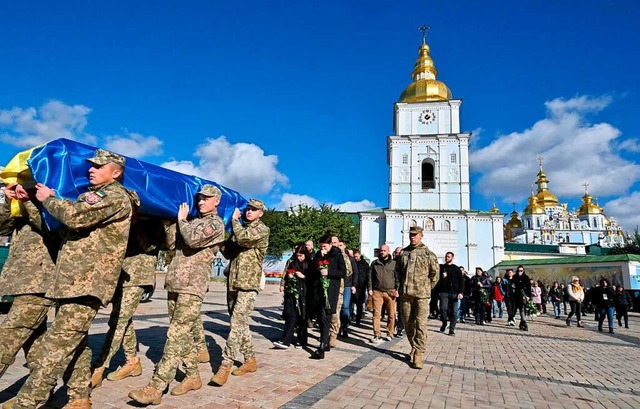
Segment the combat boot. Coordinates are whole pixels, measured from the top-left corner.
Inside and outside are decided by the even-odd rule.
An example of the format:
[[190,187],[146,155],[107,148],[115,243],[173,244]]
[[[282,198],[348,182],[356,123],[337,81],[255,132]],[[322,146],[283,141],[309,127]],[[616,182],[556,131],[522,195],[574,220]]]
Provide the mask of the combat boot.
[[416,351],[414,354],[413,365],[414,368],[417,369],[422,369],[423,367],[423,363],[424,359],[423,354]]
[[102,367],[94,368],[91,378],[90,385],[92,389],[94,389],[100,387],[102,383],[103,379],[104,372],[106,368],[103,365]]
[[245,358],[245,362],[239,368],[235,369],[232,373],[232,375],[237,376],[241,376],[251,372],[256,372],[258,367],[257,362],[254,356],[250,356],[252,357],[247,357]]
[[75,399],[68,402],[63,408],[64,409],[91,409],[92,407],[91,401],[90,398],[84,398],[82,399]]
[[171,395],[177,396],[186,394],[187,392],[200,389],[202,386],[202,382],[200,377],[201,376],[198,375],[194,376],[185,378],[182,382],[171,390]]
[[201,363],[208,363],[210,360],[210,355],[207,349],[203,349],[198,351],[198,362]]
[[232,364],[223,362],[218,369],[218,370],[212,377],[210,382],[218,386],[223,386],[227,381],[232,368]]
[[133,377],[142,375],[142,368],[140,360],[138,357],[133,357],[127,359],[126,363],[121,367],[115,371],[108,374],[107,379],[111,381],[116,381],[124,379],[131,376]]
[[137,390],[133,390],[127,395],[132,399],[138,403],[148,405],[148,404],[157,405],[161,404],[162,393],[163,391],[152,386],[148,385],[142,389]]

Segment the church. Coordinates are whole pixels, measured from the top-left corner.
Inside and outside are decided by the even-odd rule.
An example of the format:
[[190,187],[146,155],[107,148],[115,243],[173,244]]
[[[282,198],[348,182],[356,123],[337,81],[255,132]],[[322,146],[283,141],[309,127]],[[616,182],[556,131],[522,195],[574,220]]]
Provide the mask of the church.
[[504,252],[504,214],[488,211],[471,210],[470,201],[470,184],[469,141],[471,134],[460,132],[460,121],[462,100],[453,98],[450,90],[443,82],[436,80],[437,73],[424,32],[423,39],[412,74],[413,82],[407,86],[394,106],[393,135],[387,137],[387,160],[389,168],[389,207],[359,212],[360,222],[361,252],[371,260],[381,245],[386,244],[392,249],[409,245],[408,231],[411,226],[421,226],[424,230],[424,242],[443,262],[446,251],[455,252],[455,263],[471,271],[477,267],[489,269],[503,260]]

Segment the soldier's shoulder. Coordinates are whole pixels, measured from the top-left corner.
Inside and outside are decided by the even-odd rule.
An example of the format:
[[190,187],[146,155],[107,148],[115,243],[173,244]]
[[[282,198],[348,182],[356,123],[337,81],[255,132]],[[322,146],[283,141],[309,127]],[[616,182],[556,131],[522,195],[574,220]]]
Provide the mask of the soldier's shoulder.
[[259,232],[263,233],[263,232],[268,234],[270,231],[269,227],[260,219],[258,219],[254,228],[256,228]]

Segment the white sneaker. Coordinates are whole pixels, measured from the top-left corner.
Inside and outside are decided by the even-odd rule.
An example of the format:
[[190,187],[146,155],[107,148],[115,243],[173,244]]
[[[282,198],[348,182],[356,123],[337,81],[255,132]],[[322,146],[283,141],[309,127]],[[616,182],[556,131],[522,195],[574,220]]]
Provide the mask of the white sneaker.
[[275,349],[280,349],[284,350],[288,349],[289,346],[284,344],[280,341],[275,341],[274,340],[273,345]]
[[384,342],[381,337],[375,336],[369,341],[374,344],[379,344]]
[[390,336],[385,336],[387,337],[383,337],[382,340],[386,342],[391,341],[392,339],[392,337]]

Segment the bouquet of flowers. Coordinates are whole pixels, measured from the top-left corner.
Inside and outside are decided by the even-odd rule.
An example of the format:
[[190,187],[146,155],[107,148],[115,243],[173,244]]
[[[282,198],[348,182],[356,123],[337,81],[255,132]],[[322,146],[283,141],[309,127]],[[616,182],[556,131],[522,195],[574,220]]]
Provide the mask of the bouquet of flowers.
[[538,316],[540,314],[535,303],[529,298],[525,295],[523,290],[522,294],[524,307],[525,314],[534,317]]
[[297,301],[299,297],[297,283],[296,268],[288,268],[286,271],[287,276],[285,279],[285,293],[294,295],[294,296]]
[[[320,278],[323,290],[324,297],[325,303],[325,309],[330,310],[330,306],[328,296],[328,290],[330,282],[329,278],[325,275],[321,274]],[[329,260],[318,260],[318,267],[321,273],[328,270],[329,266]]]

